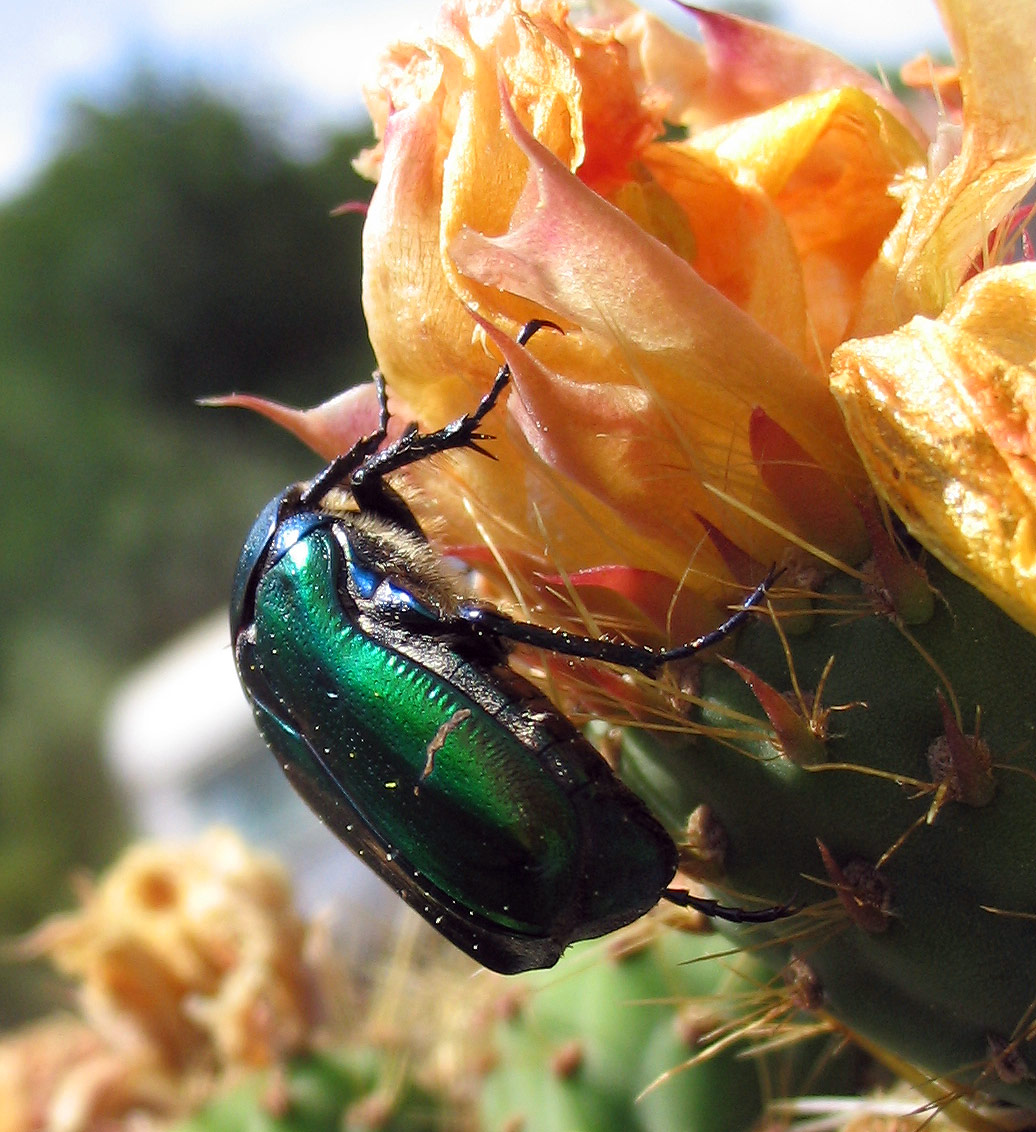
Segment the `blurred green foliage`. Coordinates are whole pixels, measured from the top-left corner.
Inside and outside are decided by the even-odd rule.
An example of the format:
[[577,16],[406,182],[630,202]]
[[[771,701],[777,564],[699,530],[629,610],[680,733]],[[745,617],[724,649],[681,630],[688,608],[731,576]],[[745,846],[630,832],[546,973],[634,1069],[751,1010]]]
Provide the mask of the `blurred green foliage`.
[[[110,108],[82,105],[70,109],[65,145],[28,191],[0,208],[0,584],[4,614],[0,648],[0,940],[9,939],[70,899],[69,874],[78,867],[96,867],[107,861],[129,832],[99,755],[98,726],[112,680],[177,631],[224,602],[241,541],[259,505],[286,482],[309,473],[315,462],[269,425],[238,412],[198,408],[196,397],[242,389],[309,405],[369,376],[373,367],[359,302],[359,218],[329,216],[335,204],[367,198],[371,187],[352,174],[349,161],[369,139],[354,134],[329,138],[323,155],[308,164],[290,158],[272,129],[199,89],[176,87],[144,75]],[[0,1027],[10,1025],[40,1005],[40,986],[21,969],[0,965]]]

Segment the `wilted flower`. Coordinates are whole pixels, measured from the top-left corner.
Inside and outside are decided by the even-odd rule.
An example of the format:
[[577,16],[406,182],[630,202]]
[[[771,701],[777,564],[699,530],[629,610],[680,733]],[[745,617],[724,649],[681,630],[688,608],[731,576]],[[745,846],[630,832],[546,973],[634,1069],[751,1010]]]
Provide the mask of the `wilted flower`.
[[[364,300],[370,336],[397,414],[431,429],[473,408],[502,354],[513,370],[513,392],[490,419],[495,463],[471,452],[408,471],[417,511],[438,539],[532,612],[558,599],[593,624],[648,637],[685,637],[711,627],[769,564],[795,554],[853,568],[870,553],[875,486],[927,546],[1029,625],[1036,625],[1030,413],[1035,332],[1032,263],[1004,266],[1007,226],[1036,175],[1031,5],[942,3],[957,56],[963,107],[958,153],[950,129],[933,149],[906,108],[870,77],[814,47],[749,21],[694,9],[705,43],[692,42],[621,0],[580,21],[559,0],[450,0],[428,40],[391,49],[367,98],[380,142],[358,164],[377,183],[364,230]],[[349,447],[371,405],[365,390],[303,414],[279,416],[327,458]],[[513,344],[516,330],[530,318],[549,318],[565,333],[541,332],[525,349]]]
[[930,167],[896,186],[903,211],[867,278],[849,340],[833,356],[832,385],[851,435],[873,481],[926,547],[1030,629],[1036,628],[1036,493],[1034,431],[1036,403],[1036,269],[1025,228],[1030,212],[1022,203],[1036,180],[1036,58],[1032,50],[1033,10],[1025,1],[999,6],[993,19],[983,6],[961,0],[942,0],[941,9],[959,64],[960,121],[955,152],[934,145]]
[[278,863],[249,849],[234,832],[216,829],[180,846],[142,842],[131,847],[96,883],[82,885],[81,908],[43,922],[21,945],[25,956],[45,956],[75,984],[81,1016],[55,1016],[0,1042],[0,1128],[5,1132],[164,1127],[202,1103],[217,1083],[245,1070],[279,1064],[308,1047],[317,1021],[314,972],[302,951],[308,933],[293,909],[290,885]]
[[80,982],[83,1014],[117,1048],[129,1049],[167,1073],[268,1065],[307,1044],[314,1023],[311,978],[303,957],[304,926],[293,909],[290,885],[278,863],[251,850],[231,830],[212,830],[193,842],[179,845],[139,842],[96,885],[84,893],[81,909],[46,921],[25,945],[32,952],[48,955],[60,970]]

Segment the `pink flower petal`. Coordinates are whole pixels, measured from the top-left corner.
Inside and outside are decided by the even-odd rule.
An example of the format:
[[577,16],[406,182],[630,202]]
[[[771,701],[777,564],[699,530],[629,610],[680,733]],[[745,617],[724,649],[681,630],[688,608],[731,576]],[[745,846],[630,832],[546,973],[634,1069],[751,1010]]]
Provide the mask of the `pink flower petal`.
[[[205,400],[205,404],[220,407],[241,407],[259,413],[290,432],[328,462],[348,449],[359,437],[374,432],[378,424],[379,408],[374,385],[367,383],[349,389],[322,404],[308,410],[293,409],[278,402],[247,394],[233,394]],[[401,430],[393,418],[396,434]]]
[[864,91],[899,120],[921,145],[928,144],[925,132],[898,98],[885,86],[868,73],[852,65],[837,55],[771,26],[728,13],[709,10],[677,0],[678,4],[697,18],[703,35],[709,67],[708,93],[704,96],[715,121],[757,113],[798,95],[849,86]]

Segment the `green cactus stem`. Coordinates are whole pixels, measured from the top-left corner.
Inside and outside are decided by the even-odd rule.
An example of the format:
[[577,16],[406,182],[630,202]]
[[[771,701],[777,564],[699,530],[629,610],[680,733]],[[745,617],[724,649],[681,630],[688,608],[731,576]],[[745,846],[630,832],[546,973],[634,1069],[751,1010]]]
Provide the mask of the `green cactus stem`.
[[[789,920],[733,935],[769,944],[758,953],[775,967],[793,960],[813,973],[821,1011],[933,1078],[935,1095],[977,1092],[1036,1111],[1036,640],[1002,611],[934,561],[925,562],[933,597],[927,618],[907,626],[878,594],[851,578],[835,575],[815,598],[812,625],[794,636],[777,630],[778,619],[761,615],[743,631],[733,650],[733,664],[702,663],[693,701],[684,701],[687,732],[644,728],[625,732],[621,756],[623,776],[687,846],[689,868],[702,856],[702,827],[723,852],[711,854],[701,876],[740,901],[795,904],[801,910]],[[789,723],[789,703],[802,724]]]
[[372,1049],[333,1054],[319,1052],[294,1058],[288,1064],[252,1075],[225,1094],[218,1095],[177,1128],[177,1132],[438,1132],[447,1126],[443,1101],[419,1087],[388,1057]]
[[[859,1059],[829,1055],[836,1043],[826,1034],[763,1053],[754,1052],[754,1044],[773,1035],[766,1016],[772,997],[764,982],[771,976],[754,956],[730,954],[725,940],[717,934],[671,931],[647,936],[631,946],[621,946],[636,935],[628,931],[607,946],[597,942],[574,946],[551,971],[536,971],[502,983],[500,1017],[493,1034],[491,1063],[480,1094],[484,1132],[504,1132],[514,1129],[542,1132],[744,1132],[759,1127],[769,1101],[818,1086],[828,1092],[852,1093]],[[778,1029],[787,1027],[787,1020],[774,1020]]]

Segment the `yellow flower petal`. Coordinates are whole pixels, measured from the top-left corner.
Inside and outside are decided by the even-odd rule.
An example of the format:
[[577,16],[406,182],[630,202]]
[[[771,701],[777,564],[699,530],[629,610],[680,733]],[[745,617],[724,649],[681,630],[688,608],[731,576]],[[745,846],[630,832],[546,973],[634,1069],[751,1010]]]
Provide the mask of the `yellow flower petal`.
[[741,180],[752,180],[768,195],[786,223],[799,261],[813,345],[820,355],[813,364],[826,363],[832,349],[842,340],[859,301],[862,283],[900,213],[900,203],[890,194],[890,187],[908,168],[921,166],[925,155],[906,128],[862,91],[848,88],[793,98],[768,112],[695,136],[692,147],[711,152],[737,170]]
[[848,342],[834,354],[832,387],[842,406],[850,433],[874,482],[918,538],[948,566],[987,593],[1021,623],[1036,631],[1036,266],[1026,263],[989,270],[971,280],[937,320],[919,316],[892,335]]
[[943,166],[909,180],[902,186],[903,213],[867,280],[861,306],[851,331],[856,336],[886,333],[916,314],[938,316],[977,263],[986,260],[988,238],[1036,183],[1036,21],[1031,0],[1016,0],[992,6],[978,0],[942,0],[940,6],[959,62],[963,104],[963,129],[958,153]]
[[1036,35],[1036,17],[1031,0],[1000,0],[992,6],[984,0],[937,0],[956,57],[962,63],[960,78],[970,134],[977,149],[998,157],[1033,150],[1036,146],[1036,53],[1033,48]]

